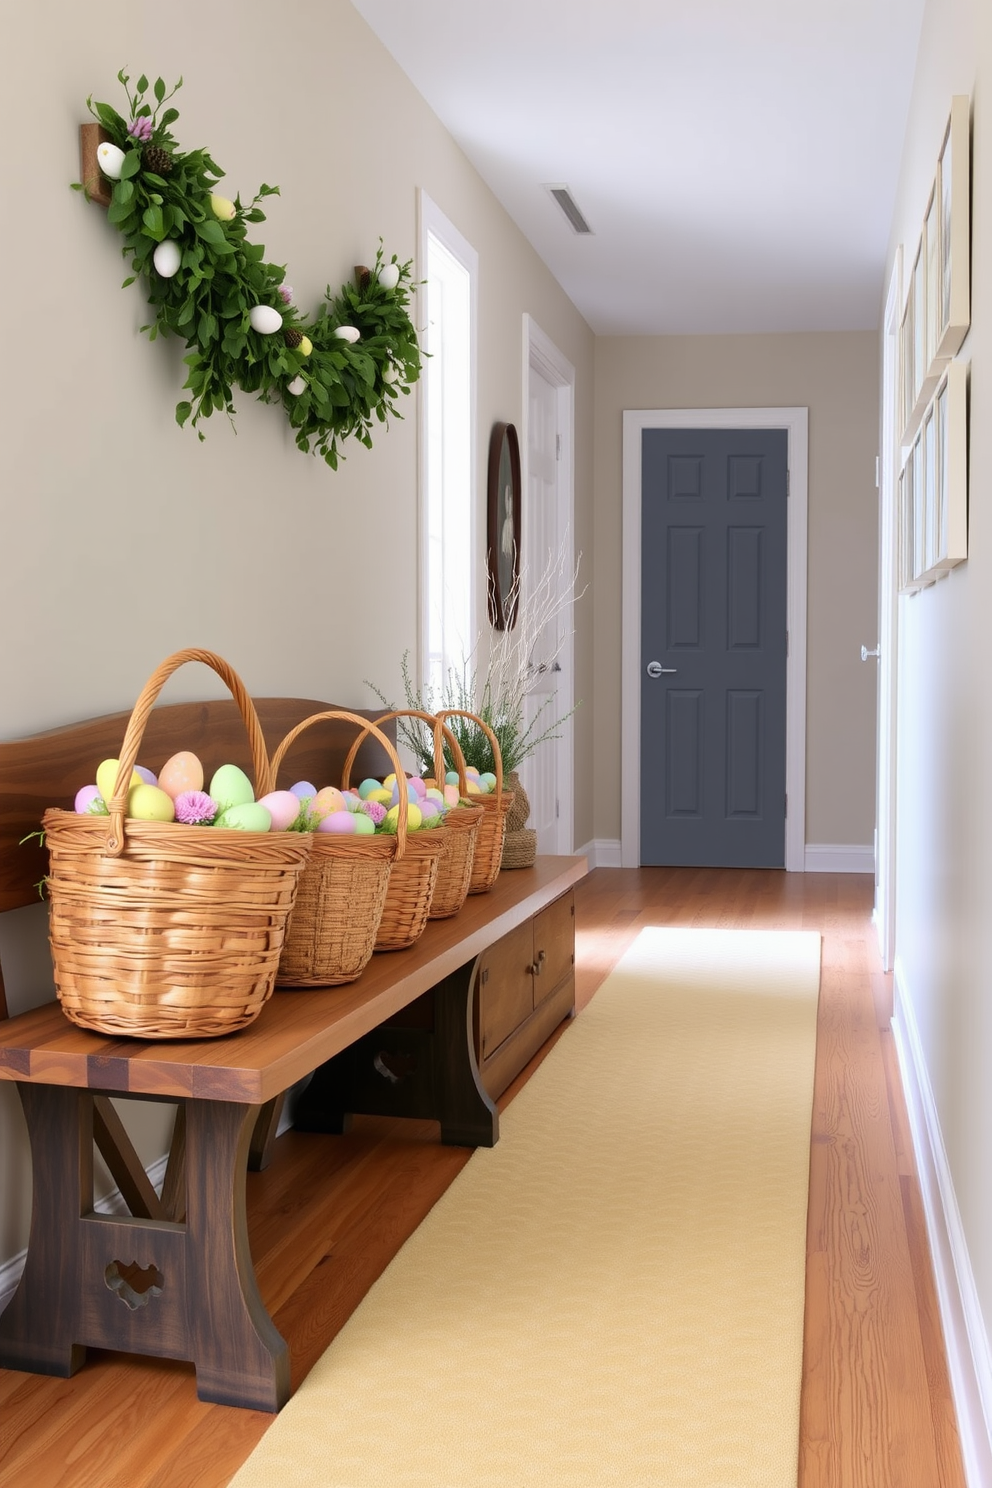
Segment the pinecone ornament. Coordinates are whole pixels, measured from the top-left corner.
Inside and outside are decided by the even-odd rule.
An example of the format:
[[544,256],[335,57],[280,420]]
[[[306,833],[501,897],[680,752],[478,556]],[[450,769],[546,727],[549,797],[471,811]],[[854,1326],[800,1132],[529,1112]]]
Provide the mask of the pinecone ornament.
[[303,333],[294,327],[289,327],[283,331],[285,345],[291,349],[295,349],[300,346],[303,340]]
[[161,176],[169,174],[173,168],[172,159],[168,152],[156,145],[147,145],[142,152],[142,161],[145,169]]

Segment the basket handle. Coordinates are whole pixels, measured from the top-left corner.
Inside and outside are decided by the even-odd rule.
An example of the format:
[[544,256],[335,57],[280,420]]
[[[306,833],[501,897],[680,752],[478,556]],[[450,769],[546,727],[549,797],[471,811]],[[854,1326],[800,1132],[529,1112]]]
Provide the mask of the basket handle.
[[[342,720],[356,724],[362,731],[357,741],[352,747],[351,758],[364,738],[371,732],[385,748],[394,768],[399,788],[399,809],[397,821],[397,842],[395,860],[400,860],[405,852],[407,832],[408,798],[405,775],[394,746],[384,732],[368,720],[346,710],[335,709],[316,713],[295,726],[278,745],[266,767],[266,780],[268,789],[274,789],[279,769],[288,750],[302,732],[314,723],[326,720]],[[343,775],[343,785],[347,786],[347,775]]]
[[[380,716],[377,721],[383,723],[395,718],[417,718],[431,726],[433,735],[435,779],[443,785],[444,768],[443,741],[449,744],[459,777],[459,792],[462,797],[468,794],[464,758],[456,737],[436,716],[421,710],[397,709]],[[359,748],[367,734],[367,729],[353,744],[344,763],[342,773],[342,786],[347,789],[350,778],[350,772]]]
[[150,713],[165,683],[176,670],[187,662],[198,661],[212,668],[225,683],[236,702],[246,727],[252,755],[256,791],[266,783],[268,763],[264,735],[251,697],[239,676],[221,656],[206,650],[191,648],[178,651],[167,657],[151,675],[142,689],[132,711],[121,748],[119,769],[111,800],[107,804],[110,817],[110,830],[106,846],[107,855],[120,856],[125,846],[125,823],[129,785]]
[[454,708],[448,708],[439,712],[437,716],[440,721],[453,716],[459,716],[469,719],[480,727],[487,737],[492,749],[495,767],[496,785],[494,795],[498,804],[503,790],[503,769],[501,752],[498,741],[491,727],[478,715],[467,710]]

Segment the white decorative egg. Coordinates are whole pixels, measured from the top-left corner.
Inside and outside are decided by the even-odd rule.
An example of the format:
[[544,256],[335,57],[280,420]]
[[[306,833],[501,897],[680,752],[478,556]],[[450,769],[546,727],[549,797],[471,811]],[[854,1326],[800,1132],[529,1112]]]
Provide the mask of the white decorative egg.
[[398,374],[397,370],[394,364],[390,362],[385,365],[382,372],[383,383],[392,384],[397,380]]
[[173,239],[167,239],[158,244],[153,254],[153,263],[158,274],[164,278],[172,278],[177,272],[181,263],[181,251],[178,243]]
[[98,145],[96,154],[98,163],[103,174],[111,180],[120,180],[121,172],[125,157],[124,152],[118,147],[107,140]]
[[388,290],[392,290],[396,288],[399,282],[400,276],[400,270],[397,264],[392,262],[382,266],[378,275],[378,281],[382,287]]
[[252,328],[261,334],[272,334],[281,328],[283,321],[282,315],[271,306],[260,304],[253,307],[249,313],[249,318]]
[[346,325],[337,327],[334,332],[335,336],[340,339],[353,343],[360,339],[361,332],[355,327]]
[[287,384],[287,391],[293,395],[297,396],[304,392],[307,385],[305,379],[298,374],[292,381]]

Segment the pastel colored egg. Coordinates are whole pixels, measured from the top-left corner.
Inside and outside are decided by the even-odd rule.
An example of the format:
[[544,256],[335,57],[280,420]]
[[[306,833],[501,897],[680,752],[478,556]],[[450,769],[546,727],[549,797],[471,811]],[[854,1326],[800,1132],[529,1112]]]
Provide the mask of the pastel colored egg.
[[[251,804],[255,804],[253,786],[245,773],[238,767],[232,764],[224,764],[211,777],[208,793],[218,806],[218,824],[221,815],[225,814],[230,807]],[[249,830],[269,830],[268,826],[245,828]]]
[[269,811],[271,818],[271,831],[285,831],[298,819],[301,807],[301,799],[291,791],[278,790],[269,793],[259,799],[257,804],[265,807]]
[[282,315],[272,307],[260,304],[252,307],[249,313],[249,320],[252,327],[258,333],[267,335],[272,334],[281,328],[283,321]]
[[152,785],[159,785],[158,777],[149,769],[137,763],[135,770],[141,778],[144,783]]
[[228,221],[232,220],[236,213],[236,204],[229,199],[213,192],[210,197],[210,205],[215,217],[219,220]]
[[370,792],[366,795],[365,800],[379,803],[388,806],[392,800],[392,792],[380,786],[378,789]]
[[321,832],[339,834],[355,834],[357,830],[355,815],[345,810],[331,811],[318,822],[317,830]]
[[268,810],[259,803],[252,801],[231,805],[217,815],[213,824],[214,828],[254,832],[267,832],[271,829],[272,819]]
[[102,172],[108,179],[119,180],[125,157],[124,153],[119,147],[108,141],[104,141],[97,146],[97,161]]
[[407,783],[408,791],[415,791],[418,798],[423,798],[426,794],[427,788],[423,779],[417,776],[408,777]]
[[173,239],[166,239],[159,243],[153,253],[153,264],[158,274],[164,278],[171,278],[177,273],[181,265],[181,250],[179,244]]
[[425,799],[429,801],[433,800],[439,804],[444,804],[444,793],[436,787],[431,786],[427,788],[425,795]]
[[358,793],[361,798],[365,799],[369,796],[371,792],[382,789],[382,783],[378,780],[370,777],[363,780],[358,787]]
[[156,786],[140,782],[129,790],[127,813],[129,817],[141,820],[171,822],[175,817],[175,809],[173,800],[165,791]]
[[465,765],[465,773],[467,777],[478,779],[480,777],[480,773],[477,767],[470,765]]
[[449,783],[444,786],[444,799],[449,806],[456,806],[460,798],[458,785]]
[[83,787],[77,792],[74,801],[74,811],[78,814],[93,814],[90,810],[91,804],[96,800],[102,800],[99,789],[94,783]]
[[477,779],[471,777],[467,777],[467,792],[469,795],[480,794],[485,794],[480,785]]
[[203,767],[198,757],[190,751],[181,751],[170,757],[162,767],[158,782],[159,786],[175,800],[178,795],[191,791],[202,791],[204,783],[204,774]]
[[389,773],[383,778],[382,785],[384,789],[391,789],[395,786],[397,778],[396,773]]
[[[96,783],[100,794],[108,805],[112,797],[118,774],[120,763],[118,759],[107,759],[102,762],[96,773]],[[140,775],[136,770],[132,770],[128,788],[143,783]]]
[[317,793],[317,787],[308,781],[299,781],[290,787],[291,792],[301,800],[313,798]]
[[370,835],[374,834],[375,826],[371,818],[362,812],[357,812],[353,814],[354,828],[356,835]]
[[337,813],[345,810],[343,797],[341,791],[331,785],[318,791],[311,803],[311,811],[320,816],[325,817],[330,813]]
[[445,776],[445,783],[448,785],[458,786],[459,782],[459,775],[457,771],[448,771]]
[[310,355],[313,350],[313,344],[309,337],[303,335],[297,349],[300,354],[305,357]]
[[496,775],[491,772],[485,772],[480,775],[480,783],[485,785],[490,793],[494,790],[497,782]]
[[[416,805],[408,804],[407,829],[411,833],[419,830],[423,824],[423,818],[420,809]],[[395,828],[399,818],[399,805],[391,807],[386,814],[385,821],[393,823]]]

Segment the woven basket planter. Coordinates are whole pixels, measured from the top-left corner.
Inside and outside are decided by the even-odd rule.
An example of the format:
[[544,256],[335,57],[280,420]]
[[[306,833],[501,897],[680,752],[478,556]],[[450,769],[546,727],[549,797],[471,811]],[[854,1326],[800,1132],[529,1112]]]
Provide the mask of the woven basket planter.
[[[397,835],[355,836],[318,832],[313,835],[309,859],[301,878],[294,911],[291,915],[277,977],[278,987],[307,987],[339,985],[357,979],[371,958],[383,915],[393,864],[403,858],[407,842],[406,801],[402,796]],[[359,730],[359,741],[371,732],[386,749],[399,778],[403,773],[392,742],[373,724],[345,710],[330,710],[310,716],[291,731],[276,748],[269,768],[273,786],[284,757],[300,733],[316,722],[333,719],[353,722]]]
[[[459,777],[460,805],[448,810],[444,817],[444,837],[428,917],[432,919],[449,918],[460,910],[469,891],[474,862],[477,836],[483,819],[482,809],[468,802],[467,781],[462,753],[454,734],[435,716],[421,710],[406,709],[392,711],[379,719],[380,723],[396,718],[416,718],[428,725],[432,731],[434,748],[434,776],[439,785],[443,785],[445,777],[444,744],[449,746]],[[344,779],[347,784],[357,750],[362,742],[361,738],[355,742],[345,762]]]
[[528,796],[515,771],[511,771],[507,778],[512,791],[513,803],[506,816],[506,830],[500,865],[504,869],[519,869],[533,866],[536,859],[537,845],[537,834],[535,830],[526,828],[525,824],[530,814],[530,804]]
[[457,709],[445,709],[437,715],[440,721],[452,716],[464,717],[476,723],[486,734],[493,752],[496,787],[492,794],[471,797],[473,803],[484,811],[476,842],[469,894],[488,892],[494,885],[501,866],[503,847],[506,830],[506,815],[513,801],[513,795],[503,789],[503,774],[501,754],[495,734],[483,720],[469,711]]
[[66,1017],[81,1027],[116,1036],[152,1039],[196,1039],[229,1034],[254,1021],[272,992],[287,923],[310,847],[310,836],[292,833],[260,833],[126,819],[127,789],[150,711],[166,679],[186,661],[203,661],[223,679],[237,702],[248,731],[257,793],[267,788],[267,759],[261,727],[245,686],[222,658],[204,650],[183,650],[166,659],[147,682],[136,703],[125,733],[109,818],[50,809],[42,820],[52,865],[47,884],[51,904],[50,935],[57,993]]

